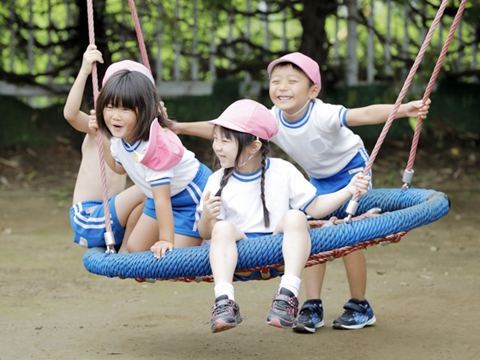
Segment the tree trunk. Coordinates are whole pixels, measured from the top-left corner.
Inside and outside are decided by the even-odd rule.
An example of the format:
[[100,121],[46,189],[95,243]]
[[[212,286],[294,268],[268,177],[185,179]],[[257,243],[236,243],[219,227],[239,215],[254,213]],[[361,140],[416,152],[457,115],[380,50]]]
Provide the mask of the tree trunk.
[[[319,65],[321,70],[325,64],[328,66],[327,62],[330,45],[325,28],[326,17],[335,14],[338,5],[337,0],[324,0],[320,1],[316,0],[304,0],[304,7],[300,17],[303,30],[299,51],[315,60]],[[323,87],[328,87],[325,74],[328,70],[326,72],[322,71],[322,83]]]

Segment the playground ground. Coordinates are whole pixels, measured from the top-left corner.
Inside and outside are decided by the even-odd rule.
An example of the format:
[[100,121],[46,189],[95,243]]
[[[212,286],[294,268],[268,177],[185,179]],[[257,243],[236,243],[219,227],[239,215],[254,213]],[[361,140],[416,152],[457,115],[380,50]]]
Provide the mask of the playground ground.
[[[378,319],[374,326],[354,331],[333,330],[330,323],[342,313],[342,306],[349,297],[343,262],[339,259],[328,264],[323,293],[326,325],[314,334],[300,334],[267,326],[264,321],[278,286],[278,279],[236,284],[236,299],[240,305],[244,321],[238,328],[218,334],[210,333],[210,308],[214,300],[212,284],[162,282],[138,283],[133,280],[111,279],[87,273],[82,264],[84,249],[73,243],[68,212],[79,156],[66,147],[60,152],[56,149],[2,149],[0,153],[0,359],[106,359],[384,359],[477,359],[479,355],[480,291],[480,228],[478,210],[480,199],[479,149],[452,145],[439,150],[421,149],[415,167],[414,185],[446,192],[452,204],[448,215],[436,222],[410,232],[398,244],[364,249],[368,265],[367,297]],[[406,156],[404,144],[378,158],[375,168],[376,188],[399,186]],[[303,283],[299,301],[306,300]],[[51,152],[52,161],[46,162]]]

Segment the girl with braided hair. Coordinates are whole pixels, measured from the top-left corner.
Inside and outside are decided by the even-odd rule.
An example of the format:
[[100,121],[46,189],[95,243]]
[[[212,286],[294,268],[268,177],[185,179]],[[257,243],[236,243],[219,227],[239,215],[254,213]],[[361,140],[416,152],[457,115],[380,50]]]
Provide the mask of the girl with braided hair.
[[358,186],[362,195],[367,191],[370,177],[355,176],[349,185],[335,193],[316,196],[316,188],[290,163],[281,159],[268,157],[268,142],[278,131],[274,117],[266,107],[252,100],[239,100],[228,107],[217,119],[208,122],[214,126],[213,148],[222,168],[211,175],[204,190],[205,196],[199,204],[201,218],[198,224],[199,232],[203,239],[210,240],[210,261],[215,283],[215,303],[212,308],[211,330],[215,333],[235,327],[243,320],[234,296],[233,279],[243,281],[255,279],[261,276],[259,271],[235,272],[238,254],[235,242],[266,235],[283,233],[282,251],[285,264],[270,270],[271,276],[282,276],[279,291],[274,297],[272,306],[267,318],[267,324],[281,328],[291,329],[298,311],[298,293],[301,282],[300,278],[311,251],[309,228],[305,213],[317,218],[321,218],[333,212],[353,195]]

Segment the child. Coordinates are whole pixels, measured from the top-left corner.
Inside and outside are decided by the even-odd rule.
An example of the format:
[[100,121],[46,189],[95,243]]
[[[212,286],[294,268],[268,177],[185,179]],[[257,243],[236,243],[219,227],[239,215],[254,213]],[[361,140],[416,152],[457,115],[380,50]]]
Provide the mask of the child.
[[[270,63],[267,69],[270,79],[269,94],[274,106],[271,110],[279,128],[278,134],[270,139],[299,164],[309,176],[312,184],[316,187],[318,195],[334,192],[346,186],[355,174],[362,172],[368,160],[368,155],[360,138],[347,127],[352,126],[382,123],[386,121],[394,106],[390,105],[373,105],[361,108],[348,109],[340,105],[327,104],[316,98],[320,92],[321,86],[319,66],[314,60],[300,53],[296,52],[284,56]],[[377,321],[369,304],[365,297],[366,283],[366,262],[362,251],[356,251],[343,257],[350,289],[351,298],[344,306],[346,312],[334,321],[333,327],[337,329],[360,329]],[[321,291],[326,265],[320,264],[306,269],[305,276],[307,299],[294,326],[294,331],[314,333],[315,329],[324,325],[322,303],[320,299]],[[205,121],[198,123],[176,123],[174,127],[176,133],[201,136],[207,138],[212,138],[212,130]],[[429,107],[430,99],[423,106],[420,100],[401,105],[395,118],[410,117],[426,117]]]
[[211,171],[197,160],[192,152],[184,148],[179,139],[172,131],[167,129],[171,122],[163,116],[159,106],[160,102],[152,76],[146,67],[133,61],[125,60],[112,65],[107,69],[103,82],[103,87],[98,96],[96,111],[92,113],[90,124],[92,130],[98,127],[111,142],[110,152],[105,150],[105,160],[114,172],[121,174],[127,173],[132,180],[147,197],[145,208],[130,236],[127,246],[128,252],[138,252],[151,250],[156,258],[165,256],[166,251],[175,248],[199,245],[202,241],[197,229],[198,216],[196,208],[202,196],[202,192]]
[[232,279],[247,280],[259,277],[259,273],[246,272],[236,273],[237,255],[236,242],[268,234],[284,234],[282,248],[285,265],[272,270],[275,275],[283,274],[278,293],[274,296],[272,306],[266,321],[270,325],[282,328],[291,329],[298,311],[298,294],[301,274],[310,254],[311,246],[308,223],[303,211],[316,218],[320,218],[332,212],[354,194],[357,185],[363,195],[366,191],[370,178],[358,176],[345,188],[332,194],[316,196],[316,190],[293,165],[286,161],[274,158],[268,158],[268,142],[278,131],[275,120],[267,108],[252,100],[239,100],[228,107],[219,118],[210,122],[215,125],[214,132],[213,149],[223,167],[210,177],[205,188],[206,194],[199,207],[202,211],[198,229],[204,239],[211,239],[210,259],[215,285],[214,291],[216,299],[212,309],[211,331],[215,333],[235,327],[242,321],[238,305],[235,301]]
[[[104,236],[105,230],[105,222],[98,150],[96,139],[96,133],[89,130],[88,125],[90,116],[80,110],[81,103],[86,82],[88,77],[92,70],[92,65],[94,61],[103,63],[102,54],[97,50],[95,45],[89,45],[83,57],[82,65],[78,75],[71,89],[64,108],[64,117],[77,130],[86,133],[82,146],[82,157],[73,196],[73,205],[70,211],[71,223],[75,234],[74,241],[85,247],[105,246]],[[126,245],[129,234],[141,214],[145,197],[137,186],[133,186],[125,190],[126,180],[126,175],[119,175],[106,166],[106,177],[111,217],[112,230],[117,244],[122,243],[119,252],[126,253]]]

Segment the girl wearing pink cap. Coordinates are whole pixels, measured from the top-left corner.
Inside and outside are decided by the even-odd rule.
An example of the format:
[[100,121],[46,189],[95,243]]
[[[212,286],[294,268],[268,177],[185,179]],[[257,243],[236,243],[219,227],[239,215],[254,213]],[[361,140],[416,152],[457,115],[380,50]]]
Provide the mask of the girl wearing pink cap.
[[[97,62],[103,63],[102,55],[95,45],[89,45],[84,53],[81,68],[71,89],[64,108],[64,117],[75,129],[86,134],[81,149],[82,157],[73,195],[73,205],[70,210],[71,225],[74,232],[74,241],[85,247],[104,247],[105,221],[104,208],[102,198],[102,190],[96,134],[89,129],[89,115],[80,110],[86,82],[92,70],[92,63]],[[112,230],[116,243],[121,245],[119,253],[126,252],[126,245],[130,233],[141,215],[146,196],[134,185],[125,190],[126,182],[126,175],[116,174],[107,165],[106,170],[106,178],[108,190]]]
[[212,308],[211,330],[215,333],[235,327],[242,321],[239,308],[234,295],[233,278],[244,281],[261,277],[260,272],[235,272],[237,261],[237,251],[236,242],[268,234],[284,234],[282,248],[285,264],[271,271],[271,275],[282,275],[278,293],[274,296],[272,306],[266,320],[267,324],[281,328],[291,329],[298,311],[298,293],[301,282],[300,278],[311,250],[308,222],[303,211],[312,216],[320,218],[332,212],[350,198],[358,185],[362,195],[366,192],[370,178],[355,177],[349,185],[335,193],[316,197],[316,188],[290,163],[281,159],[268,157],[268,142],[278,131],[274,118],[267,108],[253,100],[239,100],[228,107],[219,118],[210,122],[214,127],[213,149],[219,160],[222,168],[211,175],[205,188],[205,196],[199,206],[202,211],[199,227],[200,234],[204,239],[211,240],[210,261],[215,282],[215,302]]
[[197,229],[198,215],[196,208],[202,196],[202,192],[211,171],[197,160],[192,152],[184,148],[179,138],[168,128],[170,122],[159,109],[160,100],[152,76],[146,67],[136,62],[125,60],[111,65],[107,70],[103,82],[103,87],[98,96],[96,112],[92,112],[90,126],[92,130],[98,127],[105,136],[106,146],[110,142],[110,151],[105,151],[105,161],[114,172],[121,174],[127,173],[131,179],[147,197],[143,212],[131,234],[127,246],[128,252],[139,252],[151,250],[157,258],[165,256],[166,251],[174,248],[200,245],[202,241]]

